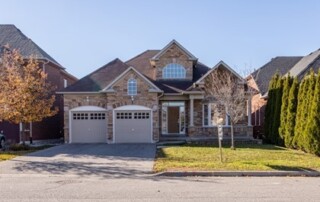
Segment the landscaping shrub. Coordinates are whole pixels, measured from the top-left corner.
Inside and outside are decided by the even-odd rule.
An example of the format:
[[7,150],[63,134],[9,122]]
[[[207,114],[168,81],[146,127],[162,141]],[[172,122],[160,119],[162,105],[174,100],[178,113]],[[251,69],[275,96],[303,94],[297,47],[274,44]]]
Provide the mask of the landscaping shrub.
[[31,148],[30,146],[21,144],[13,144],[9,146],[8,149],[12,151],[23,151],[30,150]]

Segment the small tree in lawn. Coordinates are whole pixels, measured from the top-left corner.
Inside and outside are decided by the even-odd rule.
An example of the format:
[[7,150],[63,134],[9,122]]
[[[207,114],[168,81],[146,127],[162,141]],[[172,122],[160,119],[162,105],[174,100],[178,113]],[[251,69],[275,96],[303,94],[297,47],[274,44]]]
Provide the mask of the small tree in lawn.
[[224,106],[226,112],[229,117],[229,119],[231,126],[231,148],[233,149],[235,148],[234,143],[234,125],[245,116],[246,112],[246,105],[245,107],[247,97],[245,91],[245,81],[239,78],[233,74],[228,70],[223,68],[218,68],[211,73],[211,74],[207,76],[204,86],[205,95],[208,100],[213,100],[218,104],[215,106]]
[[32,57],[28,59],[23,58],[17,50],[10,51],[6,49],[1,56],[0,67],[0,87],[0,119],[6,121],[17,124],[22,123],[22,129],[20,137],[25,144],[25,129],[27,123],[40,121],[45,118],[55,115],[58,110],[53,108],[55,97],[52,93],[54,89],[52,85],[47,82],[47,76],[39,66],[37,60]]

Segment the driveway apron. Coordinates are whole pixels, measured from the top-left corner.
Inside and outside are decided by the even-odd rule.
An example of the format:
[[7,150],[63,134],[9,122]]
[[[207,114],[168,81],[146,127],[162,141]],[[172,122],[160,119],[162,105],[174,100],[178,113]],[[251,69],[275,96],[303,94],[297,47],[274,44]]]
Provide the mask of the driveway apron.
[[54,147],[29,154],[25,156],[20,156],[8,161],[0,162],[0,174],[35,174],[68,175],[89,176],[112,177],[135,177],[144,176],[152,173],[153,166],[156,150],[156,144],[67,144]]

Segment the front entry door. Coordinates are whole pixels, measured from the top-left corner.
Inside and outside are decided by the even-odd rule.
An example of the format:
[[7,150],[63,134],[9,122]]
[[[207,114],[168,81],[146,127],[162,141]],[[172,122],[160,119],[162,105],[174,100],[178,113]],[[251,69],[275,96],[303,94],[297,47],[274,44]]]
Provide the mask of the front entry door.
[[179,133],[179,115],[180,111],[179,107],[171,106],[173,107],[168,107],[168,133]]

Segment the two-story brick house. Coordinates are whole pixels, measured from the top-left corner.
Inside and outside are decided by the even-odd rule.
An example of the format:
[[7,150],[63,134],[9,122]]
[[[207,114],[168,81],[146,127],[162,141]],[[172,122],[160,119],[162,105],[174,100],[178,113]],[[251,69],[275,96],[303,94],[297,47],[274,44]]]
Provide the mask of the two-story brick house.
[[[56,86],[56,90],[59,91],[78,80],[74,76],[67,72],[65,68],[62,66],[53,58],[29,38],[22,33],[16,26],[12,25],[0,25],[0,47],[9,46],[10,49],[15,49],[19,50],[20,54],[27,59],[31,56],[35,57],[39,63],[39,68],[42,68],[45,73],[47,73],[49,82]],[[43,121],[34,123],[30,123],[28,130],[30,135],[34,140],[53,139],[59,138],[63,137],[63,100],[61,95],[56,95],[56,100],[54,106],[59,108],[58,114],[52,117],[44,119]],[[0,121],[0,131],[4,131],[8,142],[20,142],[19,134],[20,128],[19,124],[14,124],[3,121]]]
[[[148,50],[125,62],[116,59],[91,73],[60,92],[64,98],[65,143],[74,143],[102,142],[113,143],[156,142],[163,139],[178,138],[187,140],[210,139],[216,138],[217,130],[212,103],[207,103],[204,98],[203,83],[208,75],[217,69],[221,69],[235,75],[241,80],[241,77],[222,61],[211,69],[205,65],[199,62],[197,58],[175,40],[173,40],[161,50]],[[252,128],[247,116],[236,126],[236,138],[252,139]],[[226,115],[224,130],[227,138],[230,133],[228,118]],[[245,106],[243,111],[247,111]]]

